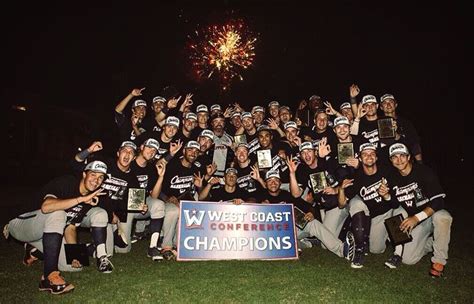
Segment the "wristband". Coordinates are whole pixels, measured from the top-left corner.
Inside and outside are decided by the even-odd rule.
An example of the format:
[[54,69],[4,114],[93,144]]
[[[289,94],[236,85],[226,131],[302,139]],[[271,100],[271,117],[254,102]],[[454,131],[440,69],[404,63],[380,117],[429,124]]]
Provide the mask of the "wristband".
[[82,160],[85,160],[91,153],[87,150],[89,149],[85,149],[85,150],[79,152],[78,154],[78,158]]
[[428,216],[424,211],[422,211],[416,214],[415,215],[415,216],[419,221],[420,222],[429,217]]

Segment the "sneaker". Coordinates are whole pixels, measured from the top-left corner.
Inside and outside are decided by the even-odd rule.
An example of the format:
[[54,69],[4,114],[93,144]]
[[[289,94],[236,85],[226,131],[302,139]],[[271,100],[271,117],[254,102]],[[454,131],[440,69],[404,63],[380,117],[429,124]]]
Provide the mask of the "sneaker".
[[148,248],[147,256],[151,258],[152,258],[153,261],[160,261],[164,259],[162,254],[161,253],[160,249],[156,247],[151,247],[153,248]]
[[39,285],[39,290],[42,291],[48,291],[52,294],[61,294],[69,292],[73,290],[74,289],[74,285],[67,283],[61,275],[60,277],[60,272],[58,271],[53,271],[53,272],[49,274],[47,279],[44,279],[44,275],[42,278]]
[[23,264],[27,266],[31,266],[33,263],[39,259],[42,259],[43,255],[42,254],[37,248],[33,246],[28,243],[25,243],[24,246],[25,251],[24,254],[23,260]]
[[346,234],[346,235],[343,248],[343,255],[347,260],[351,261],[354,259],[355,249],[355,242],[353,234],[350,230]]
[[359,269],[363,267],[364,261],[364,253],[363,249],[361,249],[355,251],[355,254],[351,264],[351,268]]
[[8,240],[9,238],[9,224],[6,224],[3,229],[3,234],[5,239]]
[[395,269],[401,265],[402,259],[399,255],[394,254],[394,255],[391,256],[390,259],[385,262],[385,266],[391,269]]
[[175,260],[176,258],[176,257],[172,250],[166,250],[162,252],[162,255],[163,259],[168,261]]
[[116,246],[120,248],[127,248],[128,246],[125,236],[123,234],[119,234],[117,229],[117,231],[115,231],[113,235],[114,235],[114,246]]
[[302,240],[306,243],[312,244],[309,246],[311,247],[317,247],[321,245],[321,241],[318,238],[314,237],[307,237]]
[[114,267],[113,265],[108,258],[107,255],[105,255],[97,259],[97,267],[100,273],[111,273]]
[[144,232],[135,232],[132,237],[131,240],[131,242],[132,244],[138,242],[140,240],[144,239],[146,237],[146,233]]
[[443,276],[444,267],[445,266],[439,263],[432,263],[432,265],[429,273],[431,277],[435,278],[439,278]]

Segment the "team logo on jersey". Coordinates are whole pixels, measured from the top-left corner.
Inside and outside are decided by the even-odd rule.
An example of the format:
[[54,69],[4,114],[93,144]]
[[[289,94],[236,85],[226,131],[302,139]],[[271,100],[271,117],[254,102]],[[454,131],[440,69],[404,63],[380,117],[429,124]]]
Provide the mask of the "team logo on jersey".
[[186,228],[191,229],[203,229],[202,227],[202,223],[205,213],[205,211],[199,211],[195,209],[191,209],[193,210],[184,210],[185,220],[186,224]]

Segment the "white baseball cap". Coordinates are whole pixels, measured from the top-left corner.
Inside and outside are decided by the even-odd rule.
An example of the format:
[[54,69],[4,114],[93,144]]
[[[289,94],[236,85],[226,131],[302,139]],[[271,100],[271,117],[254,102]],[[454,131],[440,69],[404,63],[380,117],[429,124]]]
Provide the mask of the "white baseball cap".
[[92,171],[94,172],[106,174],[107,172],[107,166],[104,162],[96,160],[87,164],[85,168],[84,167],[84,171]]
[[373,95],[365,95],[362,99],[362,100],[361,104],[363,105],[369,103],[377,103],[377,100],[375,96]]
[[276,170],[270,170],[266,172],[265,177],[265,181],[271,178],[276,178],[280,179],[280,175],[278,171]]
[[197,115],[195,113],[191,112],[188,112],[186,113],[184,118],[187,119],[192,120],[196,120],[197,122]]
[[137,99],[139,100],[135,100],[132,107],[134,108],[138,106],[145,106],[146,108],[147,104],[146,101],[145,101],[141,99]]
[[345,124],[346,125],[350,125],[349,119],[348,118],[344,116],[339,116],[341,117],[336,117],[334,120],[333,125],[334,129],[336,126]]
[[190,148],[194,148],[200,150],[200,144],[196,141],[192,140],[187,142],[184,148],[186,149]]
[[345,102],[340,105],[340,110],[345,109],[349,109],[351,108],[351,104],[349,102]]
[[309,149],[314,150],[314,147],[312,142],[307,141],[302,143],[301,143],[299,147],[299,150],[300,152],[306,149]]
[[143,145],[148,147],[155,148],[157,152],[159,149],[159,143],[156,139],[152,138],[150,138],[146,140],[143,144]]
[[196,113],[203,112],[209,112],[208,109],[208,107],[206,105],[202,104],[200,105],[198,105],[196,109]]
[[214,132],[208,129],[206,129],[202,131],[201,132],[199,136],[207,137],[213,141],[214,141]]
[[395,100],[395,97],[391,94],[384,94],[380,99],[380,101],[382,104],[385,100],[390,99]]
[[367,150],[372,150],[376,151],[376,149],[377,149],[375,144],[369,143],[365,143],[361,145],[360,144],[359,151],[360,152]]
[[160,96],[157,96],[153,98],[152,102],[153,104],[157,102],[164,103],[166,102],[166,99],[164,97]]
[[131,141],[124,141],[120,146],[119,150],[125,147],[129,147],[136,151],[137,149],[137,147],[135,143]]
[[298,128],[298,127],[296,123],[297,122],[291,121],[289,121],[284,124],[284,128],[285,130],[289,128],[299,129]]
[[391,157],[394,155],[398,154],[402,154],[409,155],[410,154],[407,147],[404,144],[400,143],[394,143],[396,144],[392,144],[389,149],[389,157]]
[[164,126],[165,125],[172,125],[177,127],[178,128],[179,128],[180,122],[180,121],[177,117],[173,116],[170,116],[166,118]]

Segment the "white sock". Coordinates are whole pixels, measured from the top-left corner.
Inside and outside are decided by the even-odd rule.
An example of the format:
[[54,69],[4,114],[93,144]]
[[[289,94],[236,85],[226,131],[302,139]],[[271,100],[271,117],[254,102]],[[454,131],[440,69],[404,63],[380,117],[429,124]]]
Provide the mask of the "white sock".
[[402,245],[398,245],[396,246],[395,247],[395,254],[401,257],[402,255],[403,246]]
[[160,233],[158,232],[154,232],[151,236],[150,244],[149,246],[150,248],[157,247],[157,244],[159,239]]
[[96,249],[96,256],[99,258],[105,255],[106,255],[106,250],[105,243],[101,243],[103,244],[99,244]]

